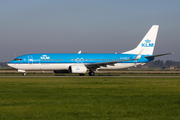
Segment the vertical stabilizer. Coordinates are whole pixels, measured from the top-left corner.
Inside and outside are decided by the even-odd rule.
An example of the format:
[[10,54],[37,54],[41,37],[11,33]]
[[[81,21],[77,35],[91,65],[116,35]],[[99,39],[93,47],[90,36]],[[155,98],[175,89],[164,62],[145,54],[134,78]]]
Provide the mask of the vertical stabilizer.
[[135,49],[125,52],[121,53],[124,54],[139,54],[141,51],[142,50],[144,51],[140,54],[147,55],[152,55],[154,50],[156,39],[158,31],[159,25],[153,25],[151,28],[139,44]]

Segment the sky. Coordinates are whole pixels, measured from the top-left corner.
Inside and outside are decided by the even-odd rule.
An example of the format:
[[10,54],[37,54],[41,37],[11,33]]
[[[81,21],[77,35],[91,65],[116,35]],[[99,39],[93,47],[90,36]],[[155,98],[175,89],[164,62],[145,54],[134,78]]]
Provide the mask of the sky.
[[154,54],[160,54],[172,52],[175,54],[156,58],[156,60],[169,60],[180,61],[180,54],[179,56],[180,44],[180,0],[105,0],[27,0],[0,0],[0,61],[9,61],[20,55],[35,53],[76,53],[80,50],[84,53],[114,53],[116,52],[121,53],[132,49],[136,47],[151,27],[153,25],[160,25],[156,43],[156,46],[154,50]]

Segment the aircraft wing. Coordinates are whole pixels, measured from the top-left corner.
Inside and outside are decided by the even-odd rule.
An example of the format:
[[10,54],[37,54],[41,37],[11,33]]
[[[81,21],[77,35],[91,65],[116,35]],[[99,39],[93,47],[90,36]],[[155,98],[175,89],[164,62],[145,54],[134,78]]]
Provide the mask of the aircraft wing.
[[86,64],[84,65],[88,68],[98,68],[102,66],[103,67],[107,67],[107,65],[115,66],[113,65],[120,62],[130,61],[137,60],[141,58],[141,56],[139,53],[135,59],[122,60],[109,62],[105,62],[95,63]]
[[130,60],[124,60],[118,61],[106,62],[94,63],[86,64],[84,65],[88,68],[99,68],[100,66],[105,67],[107,67],[107,65],[115,66],[113,65],[119,62],[130,61],[135,60],[133,59]]
[[[84,65],[88,68],[92,68],[95,69],[101,67],[102,66],[103,67],[107,67],[107,65],[114,66],[114,64],[121,62],[127,61],[131,61],[140,59],[141,58],[141,54],[143,51],[142,49],[141,52],[137,55],[135,59],[122,60],[118,61],[104,62],[96,63],[92,63],[86,64]],[[167,55],[172,54],[174,53],[167,53],[165,54],[161,54],[157,55],[147,56],[145,58],[157,57]]]
[[84,65],[88,68],[94,68],[94,69],[98,68],[102,66],[103,67],[107,67],[107,65],[115,66],[113,65],[120,62],[130,61],[137,60],[141,58],[141,54],[143,51],[142,49],[138,55],[137,55],[135,59],[122,60],[116,61],[106,62],[94,63],[86,64]]

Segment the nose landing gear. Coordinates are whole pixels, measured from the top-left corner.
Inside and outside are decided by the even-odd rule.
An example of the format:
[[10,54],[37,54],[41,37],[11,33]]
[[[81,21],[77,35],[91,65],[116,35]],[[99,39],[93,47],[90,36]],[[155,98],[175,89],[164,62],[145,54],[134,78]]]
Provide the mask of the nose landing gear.
[[26,73],[22,73],[23,76],[26,76]]

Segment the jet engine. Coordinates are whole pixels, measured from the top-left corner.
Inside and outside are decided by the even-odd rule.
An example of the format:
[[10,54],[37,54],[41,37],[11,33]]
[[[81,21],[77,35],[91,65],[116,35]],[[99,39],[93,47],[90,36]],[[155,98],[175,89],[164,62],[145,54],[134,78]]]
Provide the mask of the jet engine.
[[83,65],[71,65],[69,68],[69,73],[74,73],[85,74],[87,72],[87,68]]

